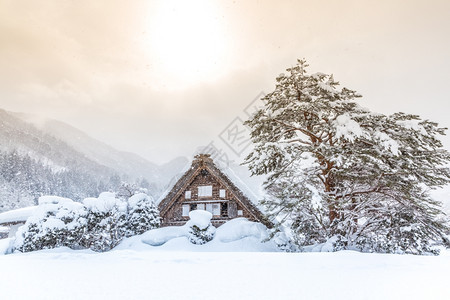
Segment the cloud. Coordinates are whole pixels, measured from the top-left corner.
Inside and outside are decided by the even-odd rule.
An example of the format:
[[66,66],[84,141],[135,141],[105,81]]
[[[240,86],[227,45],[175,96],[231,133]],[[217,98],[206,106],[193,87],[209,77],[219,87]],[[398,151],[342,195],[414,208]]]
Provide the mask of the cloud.
[[[175,51],[155,51],[157,41],[151,26],[157,27],[163,1],[62,1],[0,0],[0,108],[39,114],[65,121],[118,148],[139,153],[155,161],[164,161],[176,156],[190,154],[196,147],[212,140],[262,91],[273,91],[275,77],[296,62],[297,58],[306,58],[311,65],[310,70],[335,74],[342,84],[363,94],[362,104],[374,110],[386,113],[397,111],[419,113],[450,127],[445,112],[450,110],[447,86],[450,46],[450,20],[446,17],[450,7],[449,1],[410,1],[407,6],[395,1],[338,1],[296,1],[216,2],[205,20],[216,25],[198,31],[205,33],[206,40],[198,40],[188,45],[174,43]],[[198,71],[207,70],[200,77],[192,61],[203,58],[199,47],[206,42],[227,45],[219,54],[220,61],[205,57],[205,64]],[[192,59],[180,73],[175,71],[188,58]],[[176,69],[163,69],[166,62],[175,63]],[[202,2],[195,3],[196,11],[202,10]],[[207,38],[215,33],[221,37],[217,39]],[[173,59],[177,54],[184,59]],[[189,17],[178,11],[188,21]],[[207,26],[200,22],[195,26]],[[186,37],[183,44],[190,43]]]

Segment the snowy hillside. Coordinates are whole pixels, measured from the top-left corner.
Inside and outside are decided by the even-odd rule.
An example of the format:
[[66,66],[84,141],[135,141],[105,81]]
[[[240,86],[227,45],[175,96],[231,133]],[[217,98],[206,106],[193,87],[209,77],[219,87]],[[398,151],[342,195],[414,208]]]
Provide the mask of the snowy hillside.
[[101,177],[106,177],[114,173],[112,170],[87,158],[84,154],[76,150],[63,141],[54,137],[30,124],[25,122],[0,108],[0,151],[7,152],[15,150],[20,155],[27,155],[34,159],[39,161],[48,166],[55,172],[70,169],[84,169],[88,172]]
[[18,113],[14,113],[13,115],[28,123],[33,125],[40,130],[66,143],[74,149],[84,155],[91,160],[101,165],[103,165],[115,171],[120,174],[126,174],[134,179],[141,177],[145,177],[150,181],[154,181],[154,177],[157,172],[157,166],[135,154],[119,151],[110,146],[91,137],[82,131],[75,128],[63,122],[51,119],[42,118],[36,115]]
[[79,201],[86,197],[98,196],[99,192],[107,190],[115,190],[121,181],[136,182],[141,186],[147,188],[154,197],[158,197],[164,190],[171,178],[189,162],[186,158],[181,157],[160,166],[146,160],[138,155],[119,151],[62,122],[53,120],[43,119],[38,116],[10,112],[0,109],[0,212],[34,204],[39,196],[51,194],[68,197]]
[[20,113],[14,113],[14,115],[24,121],[33,125],[49,135],[53,136],[69,145],[77,151],[81,153],[91,160],[99,164],[107,167],[120,174],[126,174],[132,180],[140,178],[146,178],[149,182],[154,183],[167,182],[173,176],[177,169],[181,168],[188,162],[186,158],[180,157],[174,159],[165,164],[161,165],[151,162],[133,153],[120,151],[106,144],[91,137],[82,131],[66,123],[56,120],[43,118],[36,115]]

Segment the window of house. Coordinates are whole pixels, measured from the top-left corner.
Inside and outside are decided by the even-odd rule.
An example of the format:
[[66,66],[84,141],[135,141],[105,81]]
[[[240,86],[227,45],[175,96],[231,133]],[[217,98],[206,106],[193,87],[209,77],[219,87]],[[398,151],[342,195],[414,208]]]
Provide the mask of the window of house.
[[212,204],[212,214],[215,216],[220,216],[221,214],[221,210],[220,203],[216,203]]
[[213,211],[213,204],[211,203],[207,203],[206,206],[206,211],[210,212],[212,215]]
[[191,191],[185,191],[185,199],[191,199]]
[[182,216],[185,217],[189,216],[190,209],[190,205],[188,204],[183,204],[182,207]]
[[238,210],[237,213],[238,216],[243,216],[243,210]]
[[197,209],[200,210],[205,210],[205,204],[203,203],[198,203],[197,205]]
[[220,189],[219,192],[219,197],[221,198],[225,198],[226,197],[226,193],[225,189]]
[[211,197],[212,195],[212,186],[210,185],[208,186],[199,186],[198,189],[198,196],[201,197]]

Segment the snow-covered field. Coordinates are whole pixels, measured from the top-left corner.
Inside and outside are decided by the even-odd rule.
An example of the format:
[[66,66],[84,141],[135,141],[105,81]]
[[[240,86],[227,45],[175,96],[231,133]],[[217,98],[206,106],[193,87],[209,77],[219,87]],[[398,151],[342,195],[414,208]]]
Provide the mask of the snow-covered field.
[[[75,251],[66,248],[0,256],[0,299],[273,299],[450,299],[449,275],[450,271],[450,251],[445,251],[439,256],[367,254],[350,251],[331,253],[236,252],[207,252],[204,246],[193,245],[189,248],[180,247],[187,244],[184,237],[166,248],[146,246],[142,248],[115,250],[105,253],[94,253],[89,250]],[[184,251],[176,251],[177,245]],[[238,249],[236,244],[233,249]]]
[[443,250],[440,256],[424,256],[362,253],[351,251],[344,251],[332,253],[283,253],[276,245],[283,242],[283,236],[264,242],[268,236],[266,227],[259,223],[251,222],[243,218],[236,218],[217,228],[213,239],[202,245],[190,243],[189,224],[193,222],[200,228],[207,228],[212,215],[205,211],[191,211],[189,222],[184,226],[165,227],[151,230],[139,235],[126,238],[110,252],[98,253],[88,250],[73,250],[66,248],[2,255],[11,251],[14,238],[0,240],[0,300],[7,299],[109,299],[286,299],[450,299],[450,250]]

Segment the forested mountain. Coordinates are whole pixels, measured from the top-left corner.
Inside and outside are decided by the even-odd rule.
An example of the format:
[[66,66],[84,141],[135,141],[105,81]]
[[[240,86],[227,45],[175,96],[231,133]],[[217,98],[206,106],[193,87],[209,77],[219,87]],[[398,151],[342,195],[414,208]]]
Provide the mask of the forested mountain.
[[35,115],[20,113],[14,113],[13,115],[22,120],[30,124],[44,132],[64,142],[71,147],[84,155],[89,159],[99,164],[107,167],[120,174],[122,173],[134,180],[143,177],[154,183],[158,178],[157,175],[158,166],[133,153],[120,151],[110,146],[91,137],[82,131],[61,121],[49,119],[45,119],[39,116]]
[[134,183],[138,186],[147,188],[154,197],[158,197],[162,192],[170,179],[177,172],[188,162],[186,158],[178,158],[162,166],[158,166],[134,154],[119,151],[62,122],[51,120],[40,119],[36,116],[7,112],[0,109],[0,212],[3,211],[33,204],[40,195],[52,194],[71,198],[75,200],[80,200],[86,197],[96,196],[103,191],[117,191],[122,182]]

